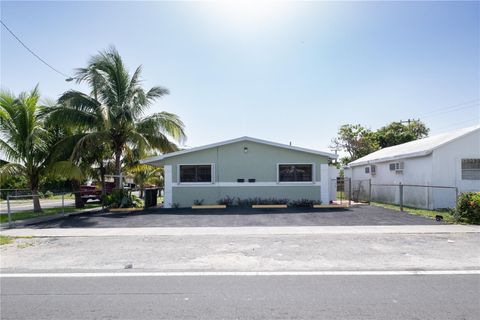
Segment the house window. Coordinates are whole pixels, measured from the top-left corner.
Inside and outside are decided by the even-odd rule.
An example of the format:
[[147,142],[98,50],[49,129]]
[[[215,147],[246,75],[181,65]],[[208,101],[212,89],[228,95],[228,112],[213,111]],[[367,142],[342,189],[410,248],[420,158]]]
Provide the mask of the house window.
[[180,177],[180,183],[212,183],[212,165],[179,165]]
[[313,164],[278,164],[278,172],[279,182],[313,182]]
[[369,174],[370,172],[370,167],[368,166],[366,167],[365,168],[365,174]]
[[396,169],[396,163],[390,163],[389,166],[390,171],[395,171]]
[[461,165],[462,179],[463,180],[480,180],[480,159],[462,159]]

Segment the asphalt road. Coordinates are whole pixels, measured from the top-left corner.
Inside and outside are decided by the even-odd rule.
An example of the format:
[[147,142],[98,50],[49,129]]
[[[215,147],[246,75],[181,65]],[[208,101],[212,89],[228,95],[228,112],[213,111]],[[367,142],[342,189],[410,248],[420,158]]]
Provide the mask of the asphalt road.
[[317,209],[299,208],[277,209],[261,209],[239,208],[194,210],[190,209],[151,209],[139,212],[123,213],[91,214],[91,213],[72,216],[33,225],[28,227],[47,228],[111,228],[134,227],[229,227],[252,226],[341,226],[376,225],[419,225],[442,224],[434,220],[406,213],[373,206],[362,205],[357,207],[352,207],[348,209]]
[[1,319],[46,319],[50,320],[91,319],[305,319],[390,319],[436,319],[478,319],[480,312],[479,294],[480,288],[480,275],[461,275],[325,276],[194,276],[150,277],[38,278],[1,278]]

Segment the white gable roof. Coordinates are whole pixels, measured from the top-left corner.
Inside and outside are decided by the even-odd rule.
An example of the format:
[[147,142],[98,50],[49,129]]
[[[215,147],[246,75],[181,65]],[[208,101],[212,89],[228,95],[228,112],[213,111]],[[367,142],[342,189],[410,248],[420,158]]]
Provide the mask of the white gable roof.
[[349,167],[351,167],[373,163],[389,161],[393,160],[423,156],[430,154],[434,150],[445,144],[449,143],[461,137],[476,131],[480,130],[480,125],[469,127],[445,133],[432,136],[398,145],[382,149],[375,152],[371,153],[348,164]]
[[324,156],[335,160],[338,156],[332,153],[303,148],[284,144],[277,143],[269,141],[258,139],[246,136],[238,138],[224,141],[216,143],[193,148],[179,151],[158,156],[145,159],[141,161],[141,163],[148,164],[154,162],[160,161],[164,159],[173,157],[184,154],[203,150],[207,149],[244,141],[248,141],[277,147],[282,148],[314,154]]

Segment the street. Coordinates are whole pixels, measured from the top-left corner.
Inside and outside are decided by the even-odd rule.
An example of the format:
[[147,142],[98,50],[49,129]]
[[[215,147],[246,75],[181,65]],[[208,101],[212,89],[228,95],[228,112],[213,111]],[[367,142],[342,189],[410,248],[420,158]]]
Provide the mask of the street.
[[214,276],[74,277],[1,278],[1,320],[15,319],[58,320],[79,319],[289,319],[424,319],[477,319],[480,312],[479,295],[480,275],[403,275],[306,276]]
[[[272,217],[275,226],[264,225],[271,213],[220,215],[156,215],[147,213],[140,215],[89,215],[64,218],[58,221],[2,231],[2,235],[13,237],[11,243],[0,246],[0,319],[82,319],[361,319],[477,319],[480,312],[480,271],[479,226],[432,223],[428,219],[360,208],[347,211],[282,213]],[[285,226],[288,221],[304,225]],[[212,221],[214,226],[202,226]],[[138,227],[126,227],[131,223]]]

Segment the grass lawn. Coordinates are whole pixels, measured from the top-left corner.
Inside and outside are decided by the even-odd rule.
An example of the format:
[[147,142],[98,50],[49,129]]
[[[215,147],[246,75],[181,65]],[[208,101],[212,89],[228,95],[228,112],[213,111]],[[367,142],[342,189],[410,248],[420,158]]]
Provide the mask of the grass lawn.
[[[12,215],[12,221],[38,217],[41,216],[48,216],[57,214],[62,213],[62,207],[56,207],[54,208],[46,208],[40,213],[35,213],[30,210],[15,212]],[[76,207],[70,206],[64,208],[64,212],[67,213],[75,212],[87,209],[101,208],[101,204],[97,203],[86,203],[85,208],[79,209],[74,208]],[[3,213],[0,217],[0,223],[4,223],[8,222],[8,215]]]
[[13,238],[9,236],[0,235],[0,245],[4,245],[9,244],[13,242]]
[[[404,212],[411,213],[409,214],[421,216],[434,219],[436,215],[440,215],[443,216],[443,221],[450,223],[454,223],[456,222],[452,215],[451,215],[449,211],[445,210],[432,210],[412,208],[404,207]],[[396,205],[380,203],[376,202],[371,202],[372,207],[373,206],[377,206],[393,210],[400,211],[400,206]]]

